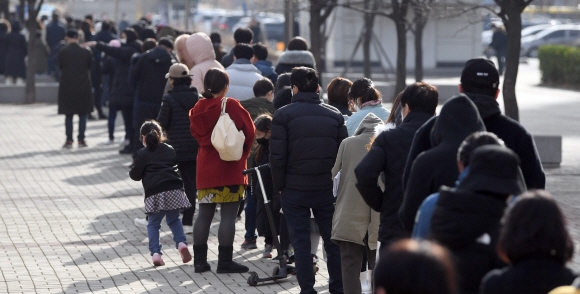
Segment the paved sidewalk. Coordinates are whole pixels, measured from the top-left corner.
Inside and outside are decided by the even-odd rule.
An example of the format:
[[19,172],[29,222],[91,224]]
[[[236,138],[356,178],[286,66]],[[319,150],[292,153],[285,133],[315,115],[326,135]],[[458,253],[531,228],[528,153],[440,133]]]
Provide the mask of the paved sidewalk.
[[[0,254],[3,259],[0,263],[0,293],[217,293],[300,293],[295,277],[276,283],[251,287],[246,284],[248,274],[214,274],[217,264],[217,233],[219,212],[214,220],[209,241],[210,250],[208,257],[214,273],[195,274],[191,263],[182,264],[167,225],[163,225],[161,234],[166,266],[154,268],[149,257],[146,229],[133,226],[134,217],[143,217],[143,200],[141,183],[130,180],[128,176],[130,156],[118,155],[117,146],[103,145],[107,138],[106,121],[89,121],[87,131],[88,148],[68,150],[60,149],[64,141],[64,116],[57,116],[56,105],[31,105],[21,106],[1,105],[0,110],[0,162],[2,167],[0,172]],[[259,239],[259,250],[240,250],[244,232],[242,220],[236,224],[237,231],[233,259],[246,265],[262,277],[270,274],[277,264],[262,258],[263,238]],[[326,264],[320,261],[320,272],[316,276],[316,289],[322,293],[328,293]],[[187,236],[191,250],[192,236]],[[121,138],[121,125],[116,135]],[[75,116],[75,137],[77,125]]]

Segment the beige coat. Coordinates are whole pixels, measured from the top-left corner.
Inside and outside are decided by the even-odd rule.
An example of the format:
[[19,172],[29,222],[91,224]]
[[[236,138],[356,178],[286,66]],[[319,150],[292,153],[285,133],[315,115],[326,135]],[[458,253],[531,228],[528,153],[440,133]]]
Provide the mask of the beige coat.
[[204,91],[203,84],[205,75],[208,70],[212,68],[218,68],[224,70],[223,66],[218,62],[216,60],[214,49],[210,38],[204,33],[199,32],[192,35],[186,40],[186,48],[187,54],[193,65],[190,71],[192,78],[191,86],[196,88],[201,95]]
[[375,127],[380,124],[383,124],[382,120],[370,112],[363,120],[355,132],[354,136],[348,138],[343,141],[340,146],[335,164],[332,170],[333,179],[341,170],[339,189],[333,217],[332,234],[331,239],[334,240],[352,242],[357,244],[364,245],[363,240],[368,231],[369,238],[368,243],[370,250],[377,250],[378,229],[380,221],[380,213],[372,210],[365,202],[355,186],[356,178],[354,171],[359,162],[363,159],[367,152],[367,147],[375,133]]

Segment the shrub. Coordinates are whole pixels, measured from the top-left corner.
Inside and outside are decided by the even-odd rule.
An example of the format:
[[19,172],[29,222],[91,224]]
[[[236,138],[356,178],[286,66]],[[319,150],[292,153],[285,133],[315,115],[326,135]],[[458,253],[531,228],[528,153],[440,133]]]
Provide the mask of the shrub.
[[540,63],[540,69],[542,76],[542,82],[550,84],[572,86],[577,88],[580,84],[580,48],[578,47],[559,45],[548,45],[540,47],[538,52],[538,56]]

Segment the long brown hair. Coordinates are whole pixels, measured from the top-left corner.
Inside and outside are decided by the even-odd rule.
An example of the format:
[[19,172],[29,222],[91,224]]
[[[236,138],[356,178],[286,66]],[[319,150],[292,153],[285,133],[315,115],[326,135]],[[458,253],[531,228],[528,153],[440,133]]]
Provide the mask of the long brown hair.
[[[266,133],[271,130],[272,122],[272,116],[269,114],[263,114],[259,116],[258,116],[254,122],[257,131],[260,131]],[[260,144],[257,144],[257,146],[254,152],[256,162],[259,162],[262,158],[264,154],[264,146]]]

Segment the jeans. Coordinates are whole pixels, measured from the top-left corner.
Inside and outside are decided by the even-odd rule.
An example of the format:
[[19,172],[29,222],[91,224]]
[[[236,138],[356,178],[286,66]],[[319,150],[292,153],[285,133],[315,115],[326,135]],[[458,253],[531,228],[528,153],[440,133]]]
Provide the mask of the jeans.
[[256,202],[253,198],[252,191],[249,185],[246,190],[246,198],[245,215],[246,217],[245,222],[245,226],[246,232],[244,236],[246,240],[251,239],[257,239],[256,230],[256,213],[257,207]]
[[[73,141],[73,114],[66,114],[65,117],[65,125],[67,141]],[[85,137],[85,133],[87,120],[87,114],[78,114],[79,118],[79,126],[78,141],[84,141]]]
[[149,249],[152,256],[155,253],[163,254],[161,252],[162,245],[160,243],[160,236],[159,231],[161,227],[161,222],[165,216],[166,218],[166,222],[171,230],[173,235],[173,239],[176,244],[176,249],[180,242],[187,244],[185,235],[179,218],[180,212],[179,208],[174,210],[166,211],[161,211],[157,213],[152,214],[148,214],[148,224],[147,226],[149,242]]
[[313,214],[324,242],[324,247],[327,254],[327,265],[329,276],[329,287],[330,293],[343,293],[340,248],[331,239],[332,221],[334,210],[334,200],[332,190],[324,191],[299,191],[286,188],[282,191],[280,199],[283,212],[286,219],[289,230],[291,242],[294,248],[294,253],[296,264],[296,271],[297,277],[301,290],[300,294],[307,294],[316,293],[313,287],[315,282],[313,270],[313,261],[311,256],[310,221],[310,209],[312,209]]
[[108,123],[108,130],[109,138],[110,140],[114,140],[114,136],[115,124],[116,119],[118,110],[116,106],[114,104],[110,104],[109,106]]
[[185,192],[189,201],[192,206],[183,212],[182,223],[183,225],[192,226],[193,224],[193,219],[196,209],[197,190],[196,189],[196,160],[190,161],[178,162],[178,168],[180,172],[181,177],[183,181]]
[[125,139],[128,139],[132,142],[129,144],[133,144],[132,139],[133,141],[133,135],[134,131],[133,126],[133,107],[131,106],[124,106],[119,110],[121,110],[123,117],[125,132]]

